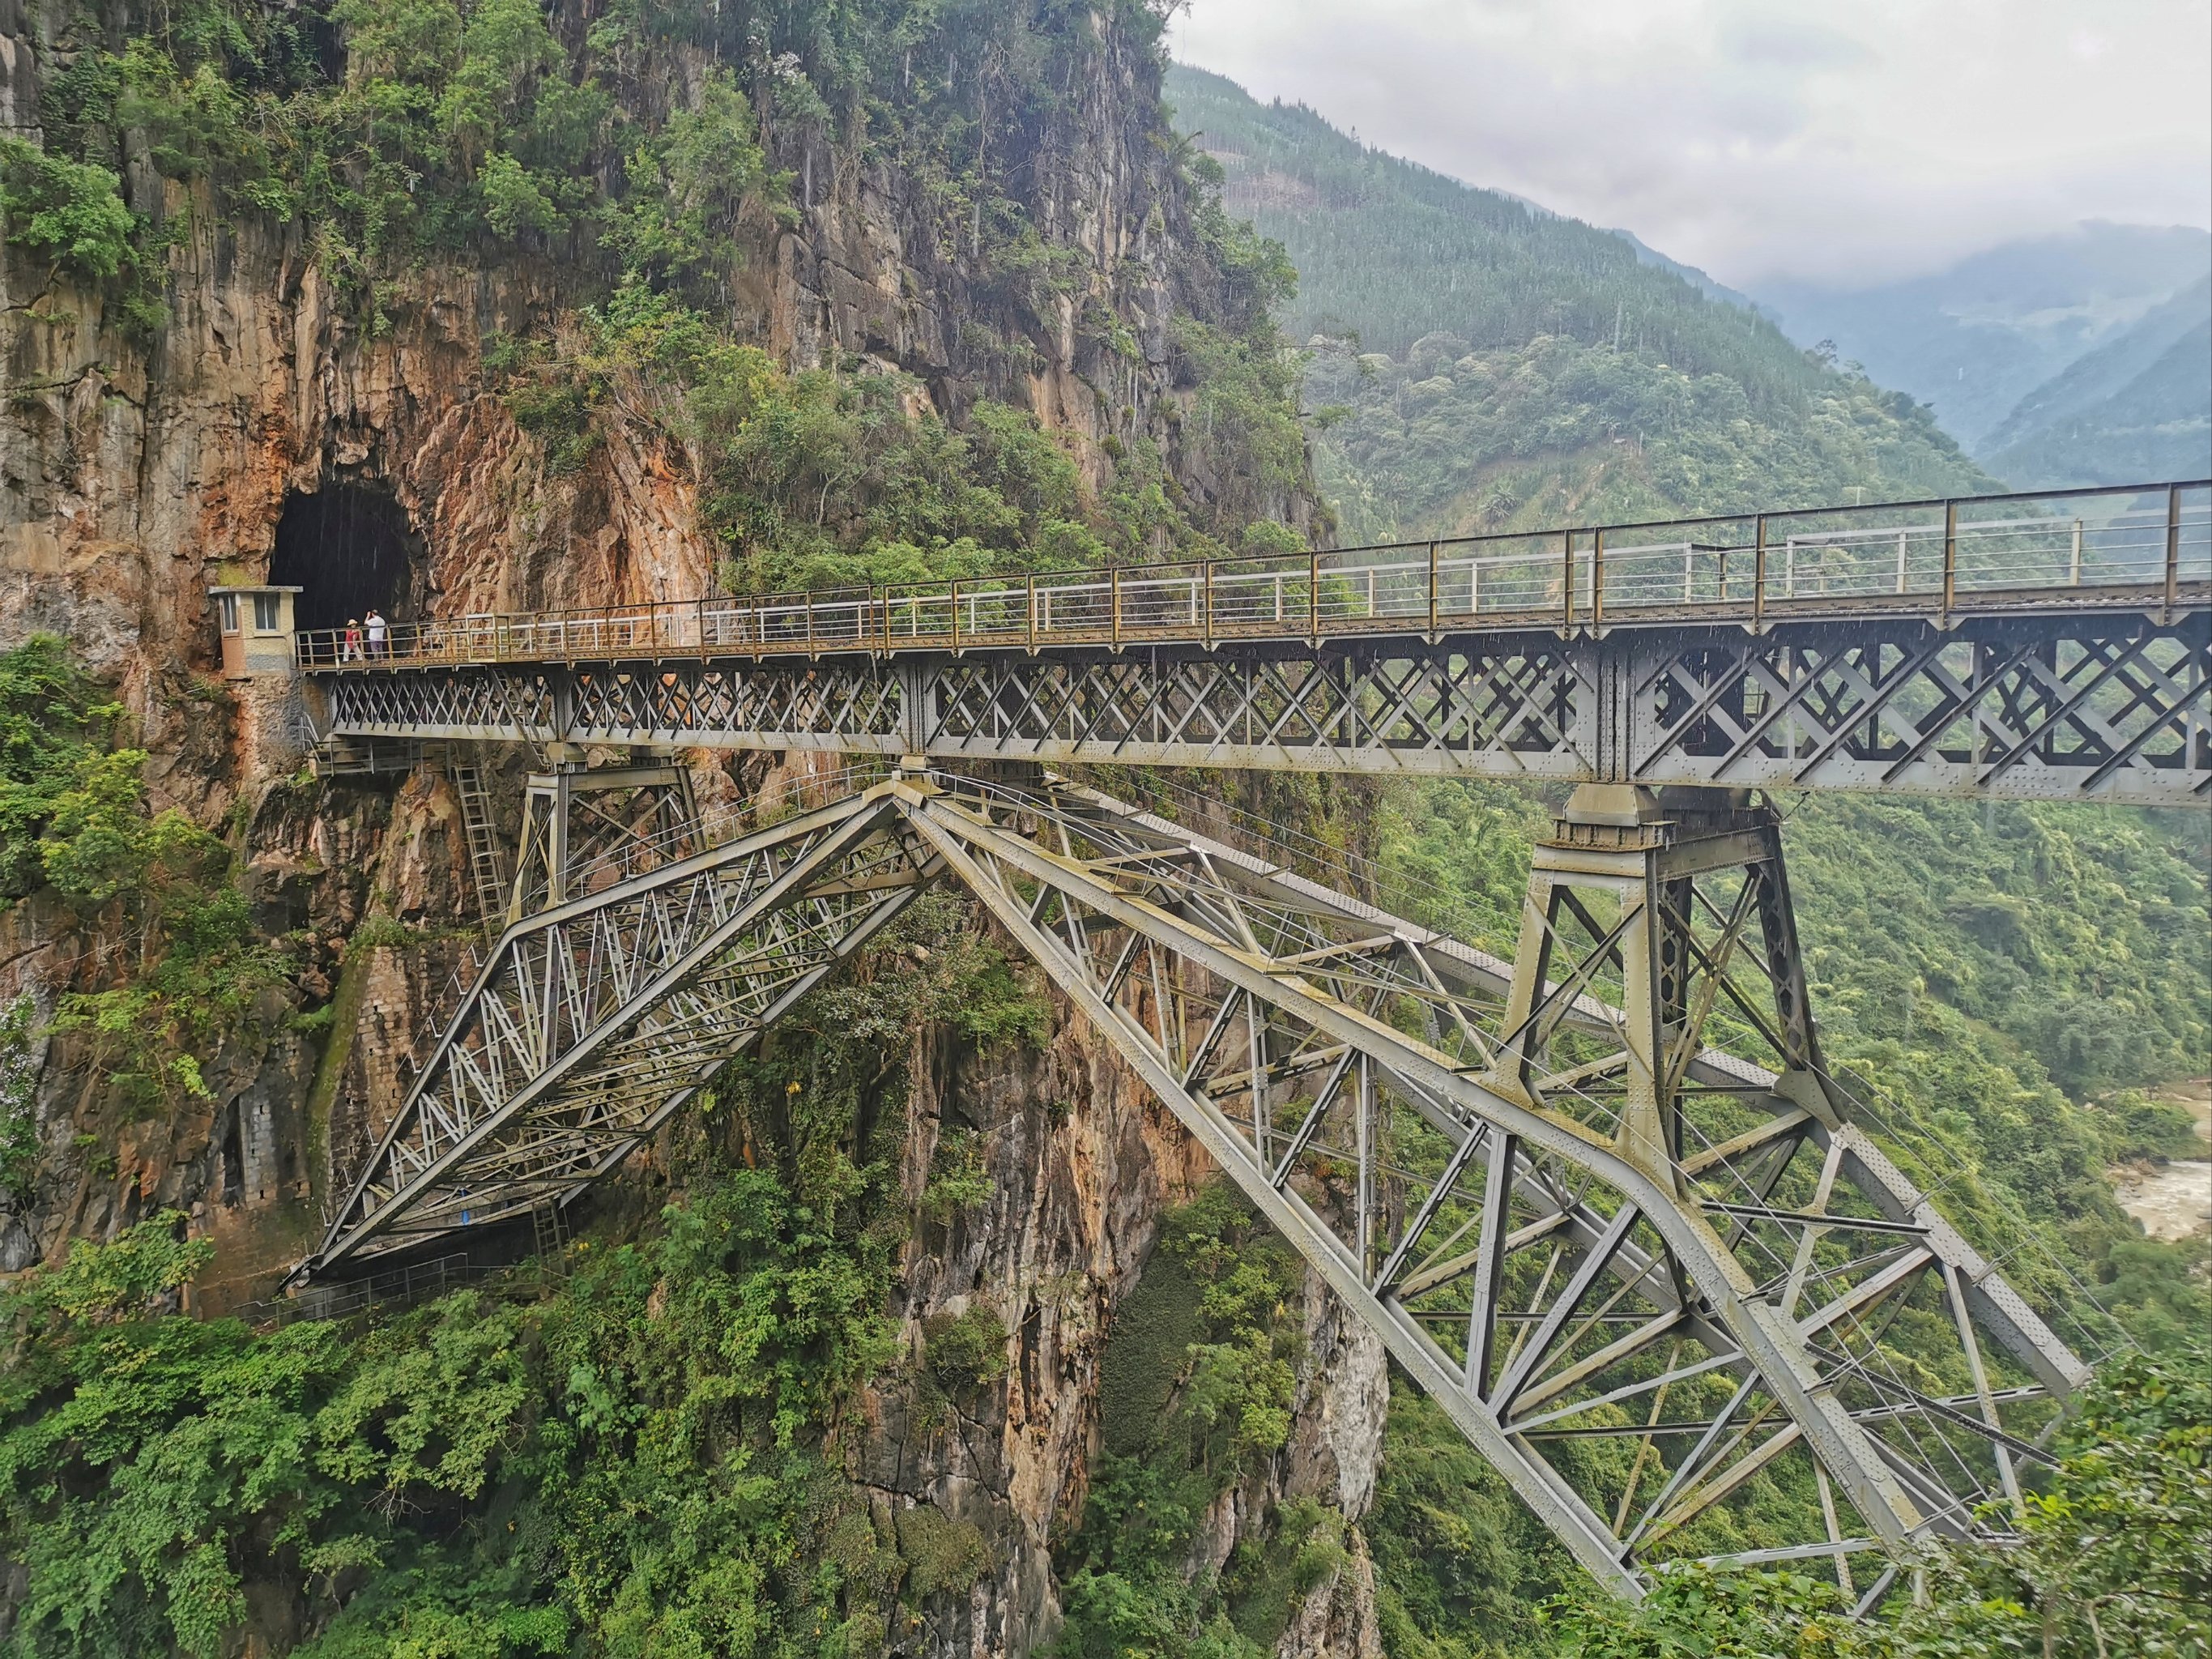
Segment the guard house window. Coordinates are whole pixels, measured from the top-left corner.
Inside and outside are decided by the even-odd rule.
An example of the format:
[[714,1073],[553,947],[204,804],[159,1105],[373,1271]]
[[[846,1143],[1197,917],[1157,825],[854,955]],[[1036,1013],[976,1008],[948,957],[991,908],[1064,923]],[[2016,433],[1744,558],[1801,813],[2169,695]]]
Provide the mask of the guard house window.
[[219,596],[222,633],[233,635],[239,631],[239,612],[236,595],[224,594]]
[[279,596],[272,593],[257,593],[253,595],[254,626],[258,632],[273,632],[278,629],[280,619]]

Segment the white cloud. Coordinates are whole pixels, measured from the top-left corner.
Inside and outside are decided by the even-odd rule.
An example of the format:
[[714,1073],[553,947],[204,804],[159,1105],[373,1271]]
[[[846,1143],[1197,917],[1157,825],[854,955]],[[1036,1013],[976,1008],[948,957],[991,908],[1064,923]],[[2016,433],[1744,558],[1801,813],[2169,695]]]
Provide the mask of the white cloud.
[[1237,79],[1260,97],[1302,100],[1370,143],[1472,182],[1511,191],[1592,222],[1630,228],[1653,246],[1741,285],[1776,276],[1868,281],[1932,269],[1992,242],[2095,218],[2162,223],[2212,223],[2212,10],[2200,0],[2106,0],[2086,27],[2081,0],[1195,0],[1176,27],[1177,56]]

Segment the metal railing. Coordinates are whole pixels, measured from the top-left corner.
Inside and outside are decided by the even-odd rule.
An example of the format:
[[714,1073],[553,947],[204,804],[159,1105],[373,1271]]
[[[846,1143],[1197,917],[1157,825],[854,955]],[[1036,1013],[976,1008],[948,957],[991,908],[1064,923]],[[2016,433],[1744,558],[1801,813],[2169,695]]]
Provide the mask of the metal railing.
[[482,614],[390,625],[376,641],[353,629],[302,630],[295,642],[300,665],[316,670],[443,664],[924,651],[1250,639],[1317,640],[1359,634],[1434,634],[1479,626],[1596,629],[1610,620],[1747,620],[1838,610],[1952,613],[2070,591],[2087,598],[2141,595],[2173,605],[2185,586],[2212,580],[2212,481],[1689,519],[1147,566],[988,576],[939,583],[527,613]]
[[255,1329],[267,1330],[305,1320],[333,1322],[389,1316],[464,1288],[479,1286],[513,1271],[511,1267],[474,1261],[465,1254],[453,1254],[396,1268],[356,1280],[303,1286],[295,1292],[247,1303],[227,1310],[222,1316],[240,1319]]

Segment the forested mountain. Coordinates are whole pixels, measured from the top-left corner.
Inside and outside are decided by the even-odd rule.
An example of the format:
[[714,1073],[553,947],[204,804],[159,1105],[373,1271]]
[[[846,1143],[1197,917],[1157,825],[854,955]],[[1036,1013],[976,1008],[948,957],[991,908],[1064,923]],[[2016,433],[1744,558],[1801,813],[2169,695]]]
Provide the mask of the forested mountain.
[[[1224,167],[1229,198],[1288,247],[1302,276],[1285,331],[1310,338],[1304,384],[1316,465],[1348,540],[1439,533],[1996,487],[1911,398],[1813,354],[1666,270],[1626,264],[1619,239],[1361,148],[1308,109],[1259,105],[1223,78],[1179,67],[1169,78],[1178,122]],[[2060,1300],[2077,1274],[2143,1344],[2171,1352],[2212,1323],[2208,1242],[2154,1243],[2116,1206],[2104,1170],[2119,1158],[2205,1155],[2188,1114],[2153,1097],[2160,1083],[2203,1073],[2212,1041],[2212,899],[2203,815],[1813,796],[1795,805],[1785,836],[1827,1053],[1878,1111],[1899,1158],[1976,1233]],[[1391,1659],[1470,1659],[1557,1651],[1534,1607],[1574,1579],[1556,1550],[1433,1407],[1397,1385],[1370,1536]],[[1528,852],[1554,804],[1504,787],[1445,781],[1394,787],[1369,835],[1398,904],[1499,950],[1517,933]],[[1743,1647],[1717,1646],[1715,1613],[1660,1612],[1617,1647],[1584,1628],[1563,1650],[1597,1656],[1801,1650],[1789,1588],[1775,1583],[1737,1631]],[[2141,363],[2114,355],[2100,398],[2145,396],[2161,355]]]
[[[1304,111],[1243,112],[1226,83],[1177,79],[1218,112],[1228,185],[1311,264],[1302,299],[1282,249],[1237,217],[1162,102],[1165,0],[88,0],[0,15],[9,131],[0,137],[0,1644],[31,1659],[1373,1659],[1732,1651],[1625,1631],[1437,1411],[1391,1385],[1382,1352],[980,907],[944,889],[919,897],[677,1111],[532,1257],[412,1307],[339,1322],[270,1300],[367,1165],[482,938],[463,760],[513,830],[538,753],[488,744],[381,775],[309,765],[289,674],[222,678],[209,586],[296,585],[325,604],[356,579],[398,619],[1291,548],[1326,530],[1295,398],[1306,372],[1318,462],[1350,527],[1485,522],[1973,487],[1980,478],[1911,401],[1816,359],[1622,240],[1358,149]],[[1821,799],[1790,819],[1820,1014],[1908,1161],[2037,1293],[2081,1272],[2154,1350],[2203,1323],[2203,1249],[2148,1247],[2113,1210],[2104,1163],[2187,1147],[2188,1125],[2143,1090],[2199,1062],[2205,1035],[2202,821]],[[2050,1607],[2179,1628],[2212,1404],[2138,1369],[2076,1426],[2025,1566],[1964,1550],[1928,1564],[1968,1625],[1878,1650],[1836,1629],[1735,1642],[1744,1655],[2051,1651]],[[1553,800],[1501,787],[1257,780],[1213,773],[1206,806],[1370,855],[1390,900],[1494,946],[1516,926],[1529,846]],[[800,757],[699,750],[662,758],[731,822],[763,827],[851,785]],[[1755,1596],[1743,1629],[1828,1606],[1796,1576],[1711,1584],[1688,1572],[1686,1598]],[[2135,1510],[2160,1529],[2113,1568],[2107,1520]]]
[[2076,360],[2119,335],[2212,270],[2212,234],[2198,228],[2089,223],[2062,234],[2019,240],[1982,252],[1932,275],[1855,289],[1801,282],[1768,283],[1756,296],[1801,345],[1829,339],[1876,380],[1931,404],[1946,429],[1985,461],[2002,441],[1996,435],[2020,404]]
[[1912,400],[1796,348],[1771,321],[1708,291],[1628,239],[1457,181],[1361,145],[1304,107],[1261,104],[1224,78],[1178,65],[1166,81],[1177,121],[1223,169],[1224,203],[1284,244],[1300,275],[1297,295],[1282,308],[1285,334],[1311,341],[1305,388],[1316,467],[1347,542],[1844,500],[1911,498],[1994,488]]
[[2212,477],[2212,276],[2185,289],[2027,395],[1983,447],[1990,469],[2019,488],[2059,488],[2078,484]]
[[1298,273],[1298,291],[1281,313],[1291,337],[1357,332],[1362,349],[1401,356],[1420,336],[1441,330],[1462,336],[1475,349],[1519,345],[1541,333],[1613,345],[1695,374],[1724,373],[1761,398],[1816,386],[1821,373],[1785,344],[1775,325],[1741,307],[1709,299],[1673,270],[1644,261],[1627,238],[1554,214],[1505,193],[1479,189],[1358,143],[1304,106],[1262,105],[1226,78],[1180,64],[1170,68],[1164,85],[1177,127],[1224,167],[1224,204],[1283,244]]
[[1401,360],[1321,340],[1312,349],[1305,375],[1317,474],[1338,510],[1341,536],[1351,542],[1662,518],[1670,514],[1936,496],[1996,489],[1907,399],[1859,379],[1825,373],[1802,391],[1758,398],[1728,374],[1693,374],[1643,354],[1543,332],[1521,343],[1474,350],[1464,337],[1440,331],[1421,337]]

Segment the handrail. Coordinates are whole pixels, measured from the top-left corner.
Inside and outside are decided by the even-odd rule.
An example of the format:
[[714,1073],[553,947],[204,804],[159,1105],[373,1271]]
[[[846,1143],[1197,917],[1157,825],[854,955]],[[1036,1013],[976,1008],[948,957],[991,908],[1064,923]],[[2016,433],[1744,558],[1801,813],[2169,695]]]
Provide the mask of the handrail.
[[[1932,614],[1942,623],[1958,612],[2059,589],[2178,605],[2184,585],[2212,579],[2212,479],[1652,520],[1634,524],[1387,543],[1346,549],[963,578],[955,580],[520,613],[486,613],[389,625],[378,646],[345,629],[301,630],[295,643],[299,665],[315,671],[409,665],[938,650],[1181,641],[1307,640],[1377,632],[1437,634],[1474,624],[1595,632],[1635,618],[1743,619],[1756,631],[1780,611],[1829,611],[1855,601]],[[2053,501],[2075,504],[2067,513],[2033,510]]]

